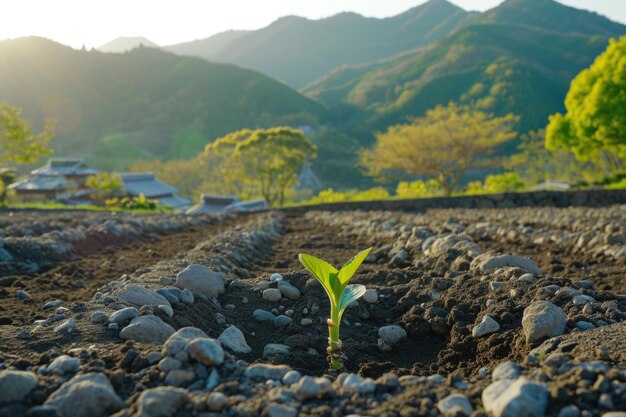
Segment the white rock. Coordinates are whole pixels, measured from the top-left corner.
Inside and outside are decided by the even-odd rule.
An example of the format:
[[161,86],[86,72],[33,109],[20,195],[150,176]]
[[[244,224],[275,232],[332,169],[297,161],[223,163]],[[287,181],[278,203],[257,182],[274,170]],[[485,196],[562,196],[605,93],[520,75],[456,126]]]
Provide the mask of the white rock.
[[376,385],[374,381],[370,378],[363,378],[356,374],[350,373],[343,379],[342,386],[353,391],[355,391],[360,394],[370,394],[375,391]]
[[94,311],[91,315],[89,320],[93,323],[102,323],[108,320],[108,318],[107,314],[103,311]]
[[595,300],[592,296],[584,295],[580,294],[582,295],[578,295],[573,298],[573,304],[578,306],[587,304],[595,302]]
[[115,323],[119,323],[131,320],[139,315],[137,308],[133,307],[128,307],[119,310],[111,314],[109,318],[109,322]]
[[282,383],[285,385],[291,385],[298,382],[300,380],[301,376],[300,372],[299,372],[295,370],[289,370],[282,379]]
[[290,349],[291,348],[287,345],[282,344],[270,343],[271,344],[266,344],[263,350],[263,357],[264,359],[268,359],[276,355],[289,353]]
[[521,377],[514,381],[506,379],[494,382],[483,391],[482,396],[482,401],[486,411],[496,417],[518,417],[522,416],[543,417],[548,403],[548,390],[545,385],[532,382],[523,377]]
[[518,377],[521,370],[519,366],[515,362],[511,361],[508,361],[501,363],[494,369],[492,373],[492,377],[493,381],[496,381],[504,379],[514,379]]
[[27,371],[5,370],[0,372],[0,401],[14,402],[15,401],[21,401],[37,386],[38,379],[35,373]]
[[54,332],[61,333],[70,333],[74,330],[75,324],[75,320],[73,319],[68,319],[56,327],[55,326]]
[[273,302],[277,302],[281,300],[282,296],[282,294],[280,290],[276,288],[269,288],[262,291],[262,298],[268,301]]
[[487,315],[483,317],[481,322],[472,329],[472,336],[475,338],[481,337],[498,331],[500,330],[500,326],[494,319]]
[[147,305],[151,306],[166,305],[171,306],[168,300],[160,294],[137,285],[129,285],[113,292],[113,296],[120,300],[136,306],[142,306]]
[[372,304],[376,303],[378,300],[378,293],[376,289],[368,289],[361,298],[366,302]]
[[61,417],[87,416],[94,417],[101,417],[110,415],[124,408],[125,404],[116,394],[111,384],[104,374],[98,373],[88,373],[79,375],[64,383],[61,387],[51,394],[44,404],[55,408]]
[[298,288],[294,286],[288,282],[284,281],[282,281],[278,283],[278,288],[282,295],[291,300],[295,300],[299,298],[300,298],[301,294]]
[[297,417],[298,414],[298,410],[292,406],[275,403],[270,403],[267,407],[268,417]]
[[470,416],[473,411],[471,404],[466,396],[462,394],[451,394],[441,400],[437,403],[437,407],[442,414],[447,417],[455,417],[460,413],[465,415]]
[[547,301],[535,301],[524,310],[522,321],[522,326],[527,342],[531,343],[542,339],[546,337],[552,337],[560,335],[564,333],[566,326],[566,320],[565,315],[562,309]]
[[175,331],[172,327],[155,316],[150,315],[148,316],[140,316],[133,319],[128,326],[124,327],[120,333],[120,337],[125,340],[132,340],[143,343],[154,344],[163,344]]
[[228,397],[220,392],[212,392],[207,398],[206,404],[209,411],[220,411],[224,409],[228,404]]
[[47,368],[49,372],[55,372],[61,375],[64,375],[70,373],[76,373],[80,368],[80,361],[78,358],[74,358],[67,355],[61,355],[53,360]]
[[181,369],[182,367],[182,362],[170,356],[167,356],[162,359],[159,362],[158,368],[162,371],[167,373],[173,370]]
[[197,338],[192,340],[187,344],[186,349],[190,357],[203,364],[213,366],[218,366],[224,361],[225,355],[222,347],[217,340],[210,338]]
[[218,339],[221,344],[228,349],[236,353],[242,354],[246,354],[252,351],[251,347],[247,343],[245,337],[242,331],[233,325],[231,325],[221,333]]
[[300,379],[300,381],[294,386],[294,390],[299,397],[303,400],[319,397],[331,389],[331,383],[328,379],[321,377],[315,377],[305,376]]
[[378,335],[386,344],[391,345],[398,343],[400,340],[404,339],[407,335],[406,331],[402,327],[395,325],[390,325],[379,328]]
[[514,254],[498,255],[492,253],[488,253],[479,256],[474,259],[471,264],[472,269],[476,268],[481,272],[485,274],[501,268],[509,266],[516,267],[523,269],[535,276],[542,276],[541,272],[535,262],[531,260]]
[[282,275],[278,273],[275,273],[270,276],[270,281],[281,281],[283,280],[283,276]]
[[139,416],[144,417],[171,417],[187,402],[188,396],[188,391],[182,388],[166,387],[158,387],[143,391],[139,397],[138,401],[139,405]]
[[194,372],[190,370],[179,369],[175,369],[168,372],[165,379],[165,383],[168,385],[178,387],[185,387],[193,383],[196,378]]
[[291,369],[288,365],[276,365],[259,363],[255,363],[246,368],[244,372],[244,376],[248,378],[255,379],[267,380],[269,379],[281,381],[285,376]]
[[217,297],[225,292],[224,280],[222,274],[211,270],[200,265],[193,264],[189,266],[177,275],[175,286],[184,289],[189,289],[194,295],[202,298],[213,297]]
[[62,303],[60,300],[54,300],[48,302],[43,305],[42,309],[47,310],[47,309],[51,309],[59,307]]
[[192,340],[198,338],[208,338],[208,335],[200,329],[193,327],[186,327],[180,329],[170,336],[163,345],[162,356],[175,356],[181,352],[184,352],[187,344]]

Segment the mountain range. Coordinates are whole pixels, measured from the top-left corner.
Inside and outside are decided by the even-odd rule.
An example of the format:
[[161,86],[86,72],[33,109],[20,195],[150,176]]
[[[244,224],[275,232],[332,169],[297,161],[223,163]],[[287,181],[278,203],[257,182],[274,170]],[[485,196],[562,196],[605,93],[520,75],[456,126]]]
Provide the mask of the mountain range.
[[[467,12],[444,0],[432,0],[396,16],[383,19],[367,18],[348,12],[317,21],[293,16],[283,17],[265,28],[253,31],[230,31],[199,40],[160,48],[145,38],[120,38],[94,51],[78,51],[39,37],[0,42],[0,100],[23,107],[25,116],[40,126],[45,116],[59,120],[59,136],[56,147],[62,152],[94,156],[102,168],[127,164],[129,160],[151,158],[167,159],[191,156],[212,139],[233,129],[281,124],[323,127],[314,138],[322,149],[314,170],[322,176],[322,182],[338,187],[362,184],[363,178],[356,167],[357,150],[372,143],[375,132],[424,114],[429,108],[455,100],[497,114],[514,113],[520,116],[519,132],[545,127],[548,115],[563,109],[563,101],[572,78],[606,48],[609,38],[626,34],[626,27],[597,14],[568,7],[552,0],[507,0],[485,13]],[[503,152],[513,151],[514,143]]]

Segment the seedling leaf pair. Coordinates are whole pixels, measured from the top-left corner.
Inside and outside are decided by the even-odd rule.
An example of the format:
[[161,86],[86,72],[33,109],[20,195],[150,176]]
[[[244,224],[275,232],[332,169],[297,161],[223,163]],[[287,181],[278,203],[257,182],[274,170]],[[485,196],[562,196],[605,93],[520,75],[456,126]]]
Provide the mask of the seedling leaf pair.
[[334,266],[323,260],[307,254],[299,254],[299,260],[308,271],[320,282],[327,294],[331,305],[331,316],[328,322],[329,328],[329,353],[331,361],[331,366],[335,369],[340,368],[342,355],[341,350],[341,343],[339,339],[339,327],[341,319],[347,307],[361,297],[366,291],[365,286],[359,284],[351,285],[347,284],[373,248],[369,248],[360,252],[355,256],[349,260],[338,271]]

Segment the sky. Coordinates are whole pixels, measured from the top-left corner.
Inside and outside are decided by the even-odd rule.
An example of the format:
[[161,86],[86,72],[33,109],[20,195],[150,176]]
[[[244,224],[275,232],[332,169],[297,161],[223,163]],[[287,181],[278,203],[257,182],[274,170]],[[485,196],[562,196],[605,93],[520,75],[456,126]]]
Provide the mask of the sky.
[[[266,26],[278,18],[287,15],[297,15],[313,19],[324,18],[343,11],[352,11],[367,16],[380,18],[392,16],[425,2],[425,0],[0,0],[0,40],[25,36],[42,36],[76,48],[84,46],[88,48],[97,47],[120,36],[143,36],[160,45],[168,45],[203,38],[230,29],[256,29]],[[619,22],[626,23],[626,0],[558,0],[562,3],[575,7],[597,12]],[[450,0],[466,10],[484,11],[497,5],[503,0]]]

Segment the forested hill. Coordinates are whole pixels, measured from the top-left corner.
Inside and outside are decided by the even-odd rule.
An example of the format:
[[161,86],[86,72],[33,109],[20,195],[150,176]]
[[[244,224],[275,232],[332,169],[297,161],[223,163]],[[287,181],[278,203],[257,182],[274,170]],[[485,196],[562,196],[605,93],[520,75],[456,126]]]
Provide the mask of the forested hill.
[[324,111],[322,106],[283,84],[253,70],[242,69],[233,65],[211,63],[199,58],[181,57],[158,49],[141,48],[122,54],[113,54],[73,49],[43,38],[23,38],[0,42],[0,101],[24,108],[24,114],[35,126],[41,125],[44,118],[56,119],[58,126],[58,136],[54,143],[59,155],[96,155],[103,169],[126,159],[191,156],[210,140],[237,129],[281,125],[316,125]]
[[342,13],[319,21],[293,16],[281,18],[263,29],[246,32],[226,32],[207,39],[170,46],[165,49],[175,53],[199,56],[211,61],[226,62],[255,69],[297,88],[302,87],[341,65],[366,62],[391,56],[397,53],[427,45],[447,34],[474,17],[476,13],[469,13],[445,0],[431,0],[396,16],[383,19],[369,18],[353,13]]
[[609,38],[626,34],[626,27],[596,14],[571,8],[551,0],[507,0],[498,7],[482,14],[471,22],[425,49],[408,53],[380,62],[340,68],[302,89],[304,93],[333,107],[345,109],[346,105],[353,106],[350,122],[365,135],[369,132],[405,120],[407,116],[418,116],[438,104],[444,104],[452,100],[462,103],[471,103],[482,109],[501,114],[511,112],[521,116],[520,131],[545,127],[548,115],[561,110],[569,83],[578,72],[592,63],[595,57],[606,48]]

